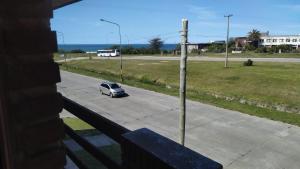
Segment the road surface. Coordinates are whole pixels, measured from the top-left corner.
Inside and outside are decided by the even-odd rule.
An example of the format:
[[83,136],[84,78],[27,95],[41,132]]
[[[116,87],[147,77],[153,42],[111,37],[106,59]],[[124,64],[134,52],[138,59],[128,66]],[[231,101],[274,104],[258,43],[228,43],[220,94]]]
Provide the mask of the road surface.
[[[296,63],[300,63],[300,58],[250,58],[252,57],[246,58],[247,57],[241,58],[235,57],[233,58],[229,58],[229,61],[236,62],[240,62],[245,61],[248,59],[250,59],[254,61],[255,62],[269,62]],[[180,57],[176,57],[176,56],[171,57],[163,56],[164,57],[158,56],[126,56],[122,58],[125,60],[180,60]],[[207,61],[224,62],[224,58],[212,57],[198,56],[194,56],[192,57],[188,57],[188,60],[191,61]],[[115,59],[119,60],[121,58],[119,57],[93,57],[93,59]],[[78,58],[73,58],[67,59],[67,61],[78,60],[84,60],[89,58],[87,57],[76,57]],[[64,62],[64,60],[60,60],[56,62]]]
[[[187,101],[187,110],[186,145],[192,149],[223,164],[225,169],[300,169],[300,128],[295,126],[252,116],[192,101]],[[62,81],[58,86],[58,90],[64,95],[108,118],[132,130],[146,127],[167,137],[176,141],[178,138],[178,121],[179,112],[178,108],[179,102],[178,98],[138,88],[122,85],[129,95],[128,97],[120,98],[112,98],[99,94],[97,86],[99,81],[98,79],[61,71]],[[63,117],[69,116],[67,112],[62,112]]]

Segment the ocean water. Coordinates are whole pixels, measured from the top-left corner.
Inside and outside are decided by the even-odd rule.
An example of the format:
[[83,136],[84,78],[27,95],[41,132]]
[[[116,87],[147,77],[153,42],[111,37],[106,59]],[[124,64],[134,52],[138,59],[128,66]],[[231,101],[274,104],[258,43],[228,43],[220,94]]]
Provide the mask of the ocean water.
[[[78,49],[88,52],[88,51],[92,51],[94,52],[98,50],[105,49],[107,49],[116,44],[63,44],[65,45],[59,43],[58,48],[64,50],[69,51],[73,50]],[[176,44],[164,44],[162,48],[164,50],[174,50],[176,48]],[[146,44],[131,44],[129,45],[135,48],[146,48],[150,45]],[[129,46],[125,44],[124,44],[123,46]]]

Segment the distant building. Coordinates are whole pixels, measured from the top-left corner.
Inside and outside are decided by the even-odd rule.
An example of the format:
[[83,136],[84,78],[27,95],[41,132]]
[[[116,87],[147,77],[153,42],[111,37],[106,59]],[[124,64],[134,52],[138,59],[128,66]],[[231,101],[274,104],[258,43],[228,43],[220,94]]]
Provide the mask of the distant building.
[[188,53],[192,53],[191,52],[196,50],[197,51],[204,51],[202,52],[206,51],[209,46],[213,44],[219,44],[221,45],[226,43],[225,41],[221,40],[219,41],[213,41],[206,43],[192,43],[188,44]]
[[187,47],[188,53],[190,53],[195,50],[199,50],[200,48],[200,43],[189,43]]
[[[300,35],[270,35],[269,32],[262,32],[261,35],[259,43],[259,46],[269,47],[283,45],[291,45],[293,48],[298,49],[300,46]],[[238,49],[244,49],[246,45],[250,43],[250,42],[247,37],[236,37],[235,40],[235,48]]]
[[237,49],[246,48],[244,47],[248,44],[248,40],[247,39],[249,38],[245,37],[236,37],[235,39],[234,37],[235,44],[235,48]]
[[261,36],[261,39],[259,45],[262,46],[269,47],[283,45],[289,45],[296,49],[298,49],[300,46],[300,35],[272,35],[266,34],[268,35]]
[[219,41],[210,41],[211,44],[226,44],[226,41],[222,40],[217,40]]

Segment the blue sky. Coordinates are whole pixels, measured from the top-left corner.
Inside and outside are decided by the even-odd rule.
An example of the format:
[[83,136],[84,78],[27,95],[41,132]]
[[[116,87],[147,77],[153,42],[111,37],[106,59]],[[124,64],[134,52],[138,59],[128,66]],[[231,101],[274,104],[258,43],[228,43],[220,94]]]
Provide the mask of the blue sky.
[[[167,43],[178,43],[180,40],[181,19],[186,17],[189,21],[189,42],[204,42],[212,40],[224,40],[226,35],[227,21],[224,15],[233,14],[231,22],[231,27],[230,36],[245,36],[250,30],[254,28],[263,32],[268,30],[272,34],[300,34],[300,0],[127,0],[129,1],[121,0],[84,0],[75,4],[59,9],[54,12],[54,17],[51,21],[51,26],[53,30],[63,32],[66,44],[111,44],[118,43],[118,36],[117,27],[108,23],[100,22],[99,18],[102,18],[116,22],[121,25],[122,36],[124,44],[143,43],[147,43],[150,38],[159,37]],[[58,43],[62,43],[61,33],[57,35]]]

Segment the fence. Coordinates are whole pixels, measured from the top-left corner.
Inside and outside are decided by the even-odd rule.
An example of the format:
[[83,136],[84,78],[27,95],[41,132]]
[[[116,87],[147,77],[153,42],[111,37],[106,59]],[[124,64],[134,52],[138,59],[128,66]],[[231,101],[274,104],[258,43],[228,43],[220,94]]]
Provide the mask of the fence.
[[[90,110],[63,96],[64,109],[89,124],[121,145],[122,162],[119,164],[112,160],[86,139],[75,132],[72,128],[65,124],[65,131],[67,135],[81,146],[86,151],[96,159],[98,160],[109,169],[222,169],[222,165],[187,148],[180,145],[175,142],[156,133],[148,129],[144,128],[135,131],[131,131],[104,117]],[[88,169],[88,167],[65,145],[68,157],[81,169]]]

